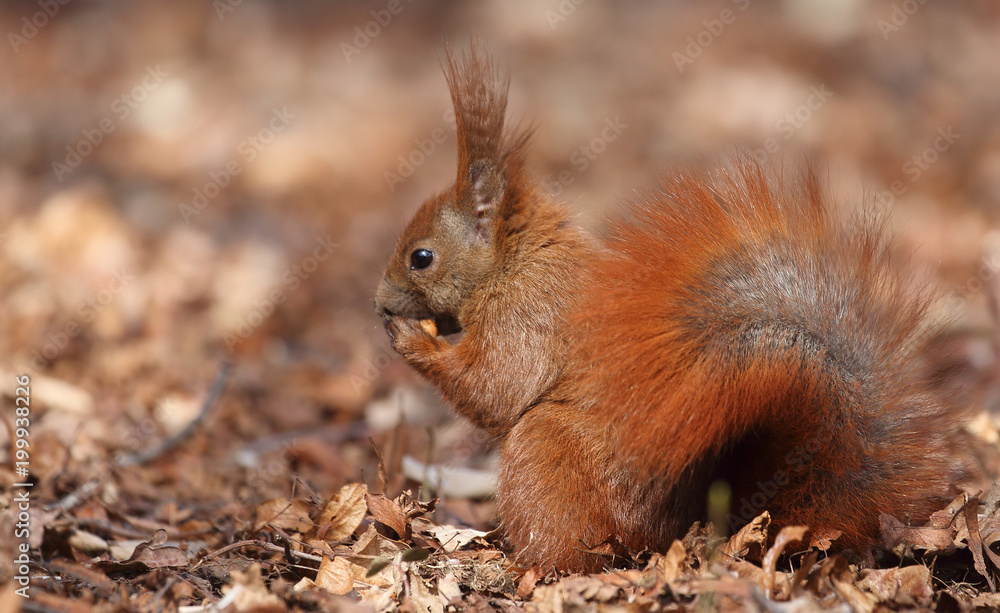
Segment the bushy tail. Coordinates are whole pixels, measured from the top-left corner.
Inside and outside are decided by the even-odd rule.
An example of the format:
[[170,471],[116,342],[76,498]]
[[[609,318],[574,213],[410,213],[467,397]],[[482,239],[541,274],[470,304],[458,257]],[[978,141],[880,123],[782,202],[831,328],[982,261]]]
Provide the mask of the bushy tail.
[[960,469],[952,441],[959,420],[956,408],[939,392],[924,355],[935,327],[929,314],[936,294],[895,259],[880,223],[871,217],[849,221],[838,220],[823,201],[815,174],[810,172],[787,183],[771,179],[749,156],[711,178],[683,174],[670,179],[657,194],[631,208],[616,225],[610,243],[614,256],[599,266],[594,293],[581,317],[579,347],[595,362],[579,383],[582,395],[620,413],[623,452],[644,464],[640,470],[679,482],[700,462],[715,462],[715,476],[729,480],[734,489],[733,528],[767,509],[779,525],[806,524],[822,537],[841,532],[840,544],[863,551],[877,542],[880,512],[919,522],[947,502]]

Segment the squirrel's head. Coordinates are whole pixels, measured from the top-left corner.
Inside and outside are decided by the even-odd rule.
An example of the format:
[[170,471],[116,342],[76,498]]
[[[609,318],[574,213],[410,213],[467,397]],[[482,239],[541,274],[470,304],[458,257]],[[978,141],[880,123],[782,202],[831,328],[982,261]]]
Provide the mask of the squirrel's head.
[[376,310],[380,315],[435,320],[442,335],[461,330],[461,310],[470,298],[500,267],[510,246],[510,238],[524,224],[522,209],[528,205],[522,176],[523,156],[529,132],[504,130],[508,85],[506,75],[489,61],[481,45],[475,43],[459,60],[449,49],[446,53],[444,68],[455,110],[458,144],[458,177],[452,187],[424,203],[403,232],[377,291],[375,302]]

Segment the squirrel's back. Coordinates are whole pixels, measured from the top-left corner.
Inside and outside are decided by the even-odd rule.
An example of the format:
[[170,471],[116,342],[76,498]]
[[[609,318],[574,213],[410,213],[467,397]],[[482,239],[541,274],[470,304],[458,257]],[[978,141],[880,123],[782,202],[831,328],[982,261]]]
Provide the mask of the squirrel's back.
[[[935,294],[894,257],[880,223],[869,218],[848,222],[837,219],[824,201],[811,171],[784,184],[769,178],[756,162],[746,157],[712,177],[684,174],[669,178],[659,193],[626,209],[610,234],[607,257],[596,258],[582,301],[566,322],[571,352],[563,379],[541,407],[584,441],[577,446],[600,461],[567,474],[557,488],[582,489],[573,479],[611,484],[595,504],[611,506],[607,513],[589,518],[633,546],[664,548],[703,515],[708,484],[721,478],[733,488],[729,527],[734,530],[767,509],[777,525],[809,525],[814,539],[841,537],[835,542],[866,557],[878,539],[880,513],[920,523],[946,503],[961,470],[951,443],[957,414],[937,388],[926,355],[934,326],[928,322]],[[528,548],[587,564],[577,553],[554,554],[538,534]],[[521,463],[518,470],[546,469]]]

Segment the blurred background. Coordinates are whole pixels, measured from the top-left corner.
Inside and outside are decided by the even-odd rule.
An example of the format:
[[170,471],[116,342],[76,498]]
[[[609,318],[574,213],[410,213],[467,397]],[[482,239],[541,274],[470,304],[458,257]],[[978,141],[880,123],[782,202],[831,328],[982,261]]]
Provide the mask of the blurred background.
[[[453,182],[456,161],[450,99],[439,66],[444,40],[462,46],[478,31],[512,74],[510,115],[537,124],[531,159],[538,177],[594,227],[605,208],[655,183],[656,174],[680,162],[749,146],[767,164],[816,159],[835,202],[849,210],[873,200],[889,215],[901,249],[925,265],[947,290],[953,327],[982,374],[993,370],[991,302],[1000,260],[1000,5],[989,0],[950,3],[919,0],[741,0],[601,3],[594,0],[295,2],[244,0],[137,2],[5,1],[0,12],[0,343],[0,394],[13,395],[15,373],[32,376],[32,467],[42,499],[55,500],[100,477],[102,499],[171,519],[179,511],[162,497],[224,510],[229,500],[256,501],[304,488],[328,493],[347,480],[377,481],[377,445],[393,489],[402,486],[402,456],[474,468],[488,467],[489,442],[450,414],[434,392],[393,355],[372,305],[373,292],[397,235],[423,199]],[[113,458],[152,447],[194,420],[217,373],[226,360],[233,364],[226,391],[205,423],[176,450],[131,470],[105,468]],[[486,526],[490,507],[448,500],[443,519]],[[986,415],[976,425],[987,441],[997,441],[992,418]]]

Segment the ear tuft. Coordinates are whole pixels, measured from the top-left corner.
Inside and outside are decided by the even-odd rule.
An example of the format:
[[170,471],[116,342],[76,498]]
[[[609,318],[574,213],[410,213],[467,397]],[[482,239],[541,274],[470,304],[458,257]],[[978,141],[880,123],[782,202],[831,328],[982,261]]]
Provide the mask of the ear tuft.
[[458,55],[448,46],[443,65],[455,110],[458,141],[458,173],[456,188],[458,198],[473,205],[477,221],[477,233],[486,236],[494,218],[505,213],[501,210],[507,190],[521,171],[529,131],[505,129],[506,110],[509,85],[507,73],[491,60],[485,44],[481,38],[474,36],[468,48]]

